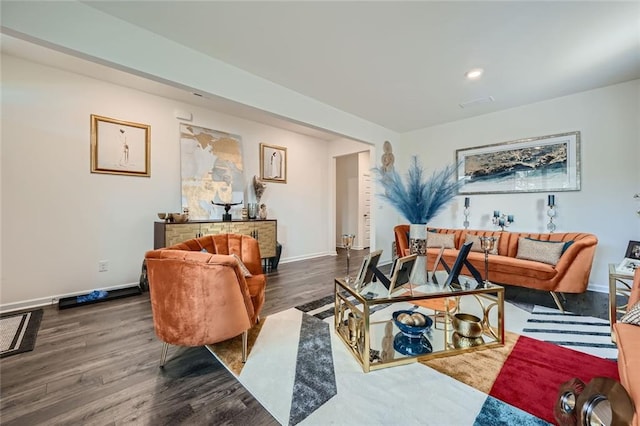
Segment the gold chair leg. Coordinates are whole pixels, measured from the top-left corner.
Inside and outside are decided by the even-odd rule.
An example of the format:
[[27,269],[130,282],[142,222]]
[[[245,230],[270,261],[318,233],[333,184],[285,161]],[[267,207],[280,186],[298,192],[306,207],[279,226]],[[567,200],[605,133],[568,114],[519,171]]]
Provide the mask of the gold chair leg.
[[245,363],[247,359],[248,336],[248,330],[245,330],[242,335],[242,362]]
[[169,344],[165,342],[163,342],[162,351],[161,353],[160,366],[162,368],[164,367],[168,350]]
[[560,301],[556,292],[550,291],[550,293],[554,300],[558,308],[561,312],[563,315],[565,312],[564,308],[562,305]]

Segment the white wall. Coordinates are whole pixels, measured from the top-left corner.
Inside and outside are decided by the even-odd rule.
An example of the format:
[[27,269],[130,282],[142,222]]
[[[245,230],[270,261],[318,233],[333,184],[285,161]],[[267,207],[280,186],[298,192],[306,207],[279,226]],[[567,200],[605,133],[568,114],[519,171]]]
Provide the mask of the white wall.
[[[278,239],[283,245],[282,262],[332,253],[334,249],[328,242],[329,227],[326,213],[331,191],[328,186],[328,143],[321,140],[137,91],[9,56],[2,55],[2,214],[1,231],[2,243],[0,304],[4,310],[17,306],[41,303],[54,297],[137,283],[144,252],[153,247],[153,224],[157,212],[180,211],[180,160],[178,121],[173,113],[177,109],[191,111],[194,124],[242,136],[246,179],[259,173],[259,143],[263,142],[288,147],[288,184],[268,183],[262,200],[268,207],[269,218],[278,219]],[[151,178],[96,174],[90,173],[90,117],[91,113],[151,125]],[[110,260],[109,272],[98,273],[98,260]]]
[[[556,193],[557,216],[555,220],[558,232],[572,231],[594,233],[599,240],[591,276],[590,288],[604,290],[608,282],[608,263],[618,263],[622,258],[629,240],[640,240],[640,219],[635,213],[638,207],[632,196],[640,190],[640,80],[629,82],[499,112],[428,128],[402,135],[398,149],[401,153],[400,164],[396,160],[397,170],[405,170],[411,154],[417,154],[427,169],[432,170],[454,161],[456,149],[478,146],[531,137],[574,131],[581,131],[581,191]],[[529,193],[525,194],[500,194],[470,195],[471,210],[470,229],[494,229],[488,218],[494,209],[514,214],[516,220],[509,230],[531,232],[546,232],[546,193]],[[464,196],[459,196],[447,209],[432,221],[433,226],[462,228]]]

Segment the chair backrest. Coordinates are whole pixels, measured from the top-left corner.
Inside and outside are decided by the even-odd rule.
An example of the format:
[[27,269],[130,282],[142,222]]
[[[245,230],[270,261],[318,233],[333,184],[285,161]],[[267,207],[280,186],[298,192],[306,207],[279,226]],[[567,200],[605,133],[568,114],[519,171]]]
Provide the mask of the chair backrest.
[[258,241],[250,236],[239,234],[217,234],[215,235],[206,235],[202,237],[192,239],[166,248],[173,250],[181,250],[200,251],[203,249],[210,253],[222,254],[226,255],[235,254],[239,256],[242,261],[253,275],[258,275],[263,274],[261,263],[261,256]]
[[148,252],[145,256],[147,263],[150,296],[152,307],[155,332],[160,340],[170,344],[186,346],[199,346],[226,340],[240,334],[251,327],[255,321],[254,309],[246,282],[236,261],[232,256],[191,251],[162,249]]

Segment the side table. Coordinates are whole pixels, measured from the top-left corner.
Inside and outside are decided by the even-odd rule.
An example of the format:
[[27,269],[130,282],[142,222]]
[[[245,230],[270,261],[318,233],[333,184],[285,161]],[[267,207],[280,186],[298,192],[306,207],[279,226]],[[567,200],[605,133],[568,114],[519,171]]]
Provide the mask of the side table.
[[617,315],[626,313],[628,303],[626,302],[621,305],[617,305],[617,295],[624,296],[628,302],[631,289],[631,284],[634,275],[617,271],[615,264],[609,264],[609,316],[611,331],[611,339],[614,344],[616,342],[615,333],[612,326],[617,322]]

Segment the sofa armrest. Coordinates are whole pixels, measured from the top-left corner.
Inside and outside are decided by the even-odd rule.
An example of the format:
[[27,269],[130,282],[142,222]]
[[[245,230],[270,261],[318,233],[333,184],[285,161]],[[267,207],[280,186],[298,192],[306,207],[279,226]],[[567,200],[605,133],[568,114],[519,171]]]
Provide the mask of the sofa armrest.
[[554,280],[557,286],[554,291],[572,293],[580,293],[585,291],[588,285],[589,278],[591,271],[598,239],[593,235],[589,235],[573,242],[562,255],[555,267],[557,274]]
[[640,301],[640,269],[636,269],[634,274],[634,278],[632,287],[628,302],[629,308]]

